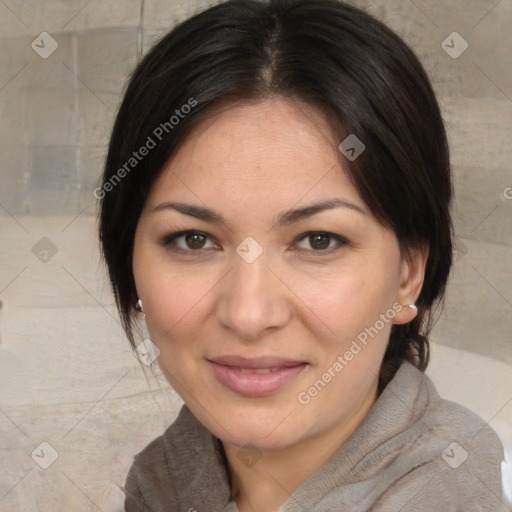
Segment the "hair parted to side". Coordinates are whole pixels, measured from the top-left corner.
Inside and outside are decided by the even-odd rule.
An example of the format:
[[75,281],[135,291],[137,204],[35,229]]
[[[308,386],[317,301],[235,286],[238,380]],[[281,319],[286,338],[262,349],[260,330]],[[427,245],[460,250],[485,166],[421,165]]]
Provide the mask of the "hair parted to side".
[[[103,186],[124,168],[123,177],[101,195],[99,233],[102,252],[126,335],[134,348],[134,307],[137,297],[132,269],[132,256],[135,230],[149,191],[163,167],[175,153],[195,125],[221,103],[233,101],[258,101],[275,95],[299,100],[322,112],[340,143],[350,134],[355,134],[367,148],[355,161],[349,161],[340,153],[340,159],[355,187],[376,219],[395,233],[402,249],[427,243],[429,251],[422,290],[416,302],[418,314],[410,323],[392,326],[389,343],[381,368],[379,392],[387,385],[405,358],[423,371],[429,362],[429,334],[433,326],[433,311],[442,303],[451,266],[453,227],[449,209],[453,192],[447,139],[439,107],[430,82],[418,59],[400,37],[364,11],[337,0],[228,0],[185,20],[166,35],[146,54],[131,76],[113,128],[103,175]],[[147,143],[149,136],[157,143],[131,170],[125,165],[136,151]],[[170,125],[169,120],[180,113],[179,121]],[[194,108],[180,110],[187,103]]]

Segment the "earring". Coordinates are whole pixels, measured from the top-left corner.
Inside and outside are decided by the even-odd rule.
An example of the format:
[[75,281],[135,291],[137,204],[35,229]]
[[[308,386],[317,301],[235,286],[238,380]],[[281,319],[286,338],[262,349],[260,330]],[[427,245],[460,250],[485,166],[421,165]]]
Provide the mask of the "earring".
[[408,304],[404,305],[404,306],[414,310],[417,312],[418,310],[417,306],[413,304]]
[[138,299],[137,303],[135,304],[135,308],[138,312],[142,312],[143,310],[142,302],[141,299]]

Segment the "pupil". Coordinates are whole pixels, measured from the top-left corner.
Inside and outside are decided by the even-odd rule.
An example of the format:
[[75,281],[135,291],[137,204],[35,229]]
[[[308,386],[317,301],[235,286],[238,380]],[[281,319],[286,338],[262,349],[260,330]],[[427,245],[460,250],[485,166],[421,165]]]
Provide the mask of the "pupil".
[[202,242],[200,239],[198,242],[198,239],[204,238],[204,235],[196,233],[192,234],[188,234],[186,240],[188,245],[192,248],[201,248]]
[[[324,248],[328,247],[329,243],[329,235],[323,234],[316,234],[318,235],[314,235],[311,237],[313,240],[324,239],[324,244],[320,243],[320,248],[324,249]],[[311,245],[315,246],[315,242]]]

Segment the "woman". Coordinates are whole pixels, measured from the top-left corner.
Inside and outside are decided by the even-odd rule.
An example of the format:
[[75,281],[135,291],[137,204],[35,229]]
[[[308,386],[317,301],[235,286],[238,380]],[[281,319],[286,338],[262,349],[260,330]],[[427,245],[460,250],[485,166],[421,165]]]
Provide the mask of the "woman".
[[425,373],[434,307],[441,303],[452,262],[451,181],[447,140],[435,95],[420,62],[400,38],[366,13],[335,0],[230,0],[196,15],[173,29],[141,61],[130,80],[113,129],[101,190],[100,240],[127,336],[135,349],[140,342],[135,333],[137,310],[146,324],[161,371],[185,402],[175,422],[136,456],[125,483],[125,511],[346,511],[507,510],[501,496],[499,468],[504,452],[496,433],[471,411],[442,399]]

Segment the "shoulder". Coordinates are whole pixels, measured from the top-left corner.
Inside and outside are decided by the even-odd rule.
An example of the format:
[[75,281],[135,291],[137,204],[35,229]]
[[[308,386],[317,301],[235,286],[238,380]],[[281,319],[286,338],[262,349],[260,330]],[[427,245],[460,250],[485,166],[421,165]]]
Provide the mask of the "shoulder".
[[497,475],[504,456],[504,449],[499,437],[492,427],[478,415],[469,409],[459,404],[440,397],[433,383],[428,376],[423,375],[424,382],[428,389],[429,403],[422,420],[430,427],[430,435],[436,437],[441,442],[448,443],[441,454],[442,458],[448,468],[455,466],[461,467],[468,461],[468,467],[478,463],[481,469]]
[[510,510],[502,499],[501,476],[501,462],[504,456],[503,446],[496,432],[479,416],[462,405],[446,400],[439,396],[434,384],[427,375],[409,364],[407,372],[415,383],[421,389],[424,402],[421,413],[414,420],[423,427],[421,433],[408,448],[417,461],[412,469],[395,482],[381,497],[373,510],[378,511],[390,510],[390,506],[402,507],[407,503],[406,510],[413,512],[436,508],[448,511],[482,512],[492,510],[498,512]]
[[228,501],[230,492],[226,474],[214,436],[196,419],[187,406],[183,405],[174,421],[163,434],[152,441],[135,456],[127,476],[124,489],[125,495],[125,512],[166,512],[179,509],[181,503],[214,504],[219,510]]
[[[168,510],[172,506],[177,506],[177,496],[167,467],[164,443],[164,436],[162,435],[153,440],[134,456],[133,462],[128,472],[124,486],[125,500],[125,512],[145,511],[158,512]],[[164,504],[166,508],[161,508]]]

